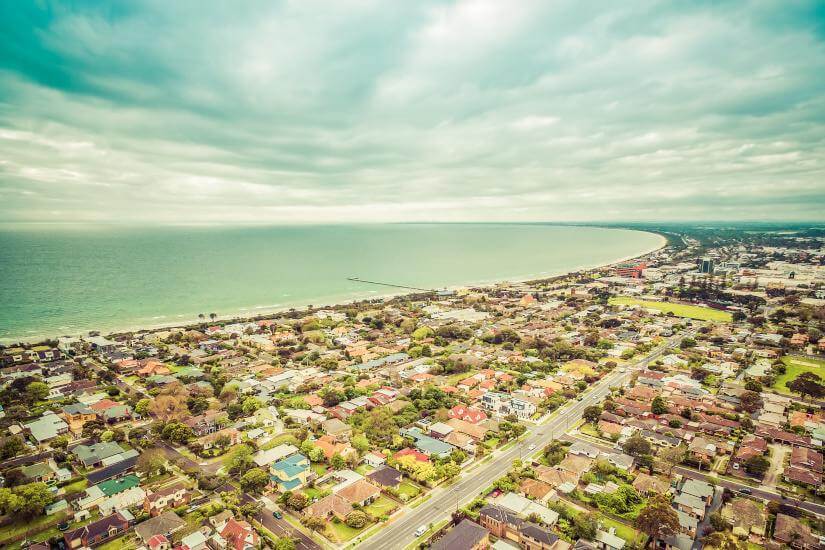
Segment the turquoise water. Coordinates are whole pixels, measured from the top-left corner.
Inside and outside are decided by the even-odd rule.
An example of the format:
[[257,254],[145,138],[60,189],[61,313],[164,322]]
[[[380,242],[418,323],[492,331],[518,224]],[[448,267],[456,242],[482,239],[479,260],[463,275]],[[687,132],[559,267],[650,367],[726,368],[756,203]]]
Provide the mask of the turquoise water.
[[541,225],[457,224],[399,224],[395,225],[135,228],[116,226],[19,226],[0,229],[0,339],[5,342],[83,332],[155,326],[197,319],[198,314],[214,312],[221,316],[248,315],[299,305],[324,304],[391,293],[391,289],[346,280],[349,276],[429,289],[500,280],[546,276],[607,263],[655,249],[662,241],[654,234],[621,230]]

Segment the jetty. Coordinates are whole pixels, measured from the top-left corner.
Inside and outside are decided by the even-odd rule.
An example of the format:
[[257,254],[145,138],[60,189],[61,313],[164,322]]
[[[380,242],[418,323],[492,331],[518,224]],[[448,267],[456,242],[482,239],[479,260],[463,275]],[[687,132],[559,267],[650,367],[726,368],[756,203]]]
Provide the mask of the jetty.
[[437,292],[437,289],[429,289],[409,286],[397,284],[382,282],[368,280],[357,277],[347,277],[347,280],[362,283],[383,286],[398,288],[417,291],[426,292]]

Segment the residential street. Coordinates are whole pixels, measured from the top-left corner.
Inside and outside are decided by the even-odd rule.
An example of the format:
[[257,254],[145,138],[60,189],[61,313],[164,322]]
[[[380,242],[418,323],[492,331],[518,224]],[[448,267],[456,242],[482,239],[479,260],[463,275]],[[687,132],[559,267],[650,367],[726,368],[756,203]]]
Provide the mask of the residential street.
[[[554,439],[562,436],[574,423],[580,419],[585,408],[598,403],[609,393],[611,386],[619,386],[630,378],[630,372],[615,370],[593,386],[581,401],[571,401],[561,408],[553,419],[530,430],[521,442],[505,451],[494,454],[494,460],[469,469],[466,475],[447,488],[439,487],[435,488],[429,501],[415,509],[405,511],[403,515],[361,544],[362,548],[375,550],[407,546],[414,538],[414,532],[420,526],[427,526],[448,518],[450,513],[480,495],[486,487],[509,470],[513,461],[531,455]],[[640,367],[657,358],[674,342],[672,338],[667,344],[658,347],[635,366]],[[529,450],[530,446],[535,446],[535,450]]]

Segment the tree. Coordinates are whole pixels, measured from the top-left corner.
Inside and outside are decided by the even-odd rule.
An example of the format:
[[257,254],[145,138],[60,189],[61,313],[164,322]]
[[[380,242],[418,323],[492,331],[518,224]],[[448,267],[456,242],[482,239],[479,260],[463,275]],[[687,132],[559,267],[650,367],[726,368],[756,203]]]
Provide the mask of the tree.
[[42,514],[46,506],[52,503],[55,498],[49,487],[44,483],[40,482],[17,486],[11,489],[4,488],[0,488],[0,510],[5,513],[20,517],[29,518]]
[[398,427],[396,424],[392,411],[386,407],[376,407],[367,414],[363,426],[364,432],[370,440],[376,447],[383,448],[387,447],[392,440],[392,436],[398,432]]
[[43,400],[49,395],[49,387],[45,382],[36,381],[28,384],[26,387],[25,397],[28,402],[32,403]]
[[237,445],[227,457],[224,462],[228,472],[235,475],[242,475],[248,470],[253,467],[254,462],[252,458],[253,453],[252,448],[247,445]]
[[760,476],[767,472],[770,466],[770,461],[766,458],[760,455],[755,455],[745,461],[745,470],[751,474]]
[[275,537],[275,538],[271,545],[274,550],[295,550],[296,548],[295,541],[288,537]]
[[[5,437],[0,440],[0,458],[7,459],[15,457],[25,451],[26,447],[25,443],[22,438],[16,435]],[[61,437],[67,442],[66,437],[60,436]],[[54,442],[52,439],[52,447]]]
[[327,524],[326,520],[320,517],[314,516],[303,516],[300,521],[303,525],[308,528],[312,530],[321,532],[321,531],[325,530]]
[[290,494],[286,501],[287,506],[295,510],[302,510],[308,505],[309,501],[308,497],[302,493],[296,492]]
[[583,418],[588,422],[595,424],[599,419],[602,413],[602,408],[597,405],[593,405],[585,408],[583,412]]
[[671,474],[674,467],[682,462],[686,456],[687,450],[685,446],[681,445],[676,447],[665,448],[658,452],[658,456],[669,466],[668,471],[668,475]]
[[641,434],[637,432],[630,437],[622,446],[623,450],[630,455],[637,458],[651,453],[651,445]]
[[177,420],[181,420],[190,416],[189,410],[187,406],[188,392],[179,384],[171,384],[153,399],[148,408],[150,414],[163,421]]
[[591,541],[595,540],[598,528],[598,523],[596,514],[590,513],[578,513],[573,519],[573,527],[576,537]]
[[659,415],[668,413],[669,409],[665,400],[661,395],[654,397],[651,406],[651,411],[655,414]]
[[741,540],[731,532],[727,531],[715,531],[701,539],[704,547],[719,550],[747,550],[748,545],[745,541]]
[[363,434],[358,434],[353,437],[350,442],[353,448],[361,455],[369,451],[370,447],[369,441],[367,437]]
[[680,343],[680,348],[683,349],[689,349],[695,347],[697,344],[696,340],[692,338],[688,337],[687,338],[683,338]]
[[739,397],[741,406],[743,410],[749,413],[753,413],[759,410],[762,406],[762,400],[759,394],[755,391],[745,390]]
[[161,438],[166,441],[179,444],[184,444],[194,437],[194,433],[191,428],[178,421],[171,421],[164,425],[160,433]]
[[142,473],[149,477],[158,473],[163,473],[167,462],[166,457],[160,449],[147,449],[140,454],[135,467],[137,471]]
[[365,512],[358,510],[354,510],[347,515],[345,521],[346,525],[354,529],[360,529],[364,527],[367,523],[369,519]]
[[248,397],[243,401],[242,406],[242,410],[245,415],[250,415],[263,406],[260,401],[254,397]]
[[336,453],[331,457],[330,464],[334,470],[339,470],[343,469],[346,465],[344,458],[340,454]]
[[788,389],[799,394],[804,399],[806,395],[815,398],[820,398],[825,396],[825,387],[822,383],[822,379],[818,374],[811,372],[803,372],[792,381],[787,384]]
[[249,493],[258,494],[266,487],[269,481],[269,475],[264,470],[254,467],[245,472],[240,480],[241,489]]
[[720,512],[716,511],[709,516],[709,520],[712,527],[715,531],[723,531],[729,528],[730,524],[725,519]]
[[761,383],[759,381],[752,378],[748,378],[745,382],[744,386],[747,390],[755,392],[761,392],[763,388]]
[[447,462],[441,466],[440,476],[447,479],[451,479],[457,476],[461,473],[461,468],[456,463],[452,462]]
[[141,416],[146,416],[150,409],[151,399],[147,398],[144,398],[139,400],[136,404],[134,409],[135,413]]
[[667,496],[660,494],[656,494],[649,499],[645,507],[642,508],[634,523],[637,528],[651,537],[654,541],[666,538],[675,534],[680,530],[679,520],[675,510],[671,507],[670,502]]

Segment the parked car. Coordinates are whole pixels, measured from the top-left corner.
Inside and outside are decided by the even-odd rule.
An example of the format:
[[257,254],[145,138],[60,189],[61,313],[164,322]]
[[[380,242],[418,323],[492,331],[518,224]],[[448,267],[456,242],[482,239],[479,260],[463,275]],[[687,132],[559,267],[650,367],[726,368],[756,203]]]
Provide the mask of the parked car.
[[272,514],[274,518],[278,519],[282,519],[283,517],[282,513],[280,511],[276,510],[272,512]]

